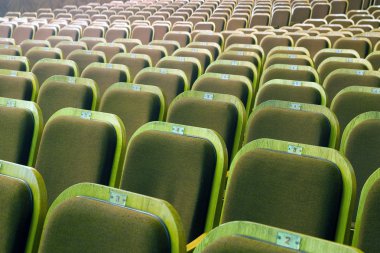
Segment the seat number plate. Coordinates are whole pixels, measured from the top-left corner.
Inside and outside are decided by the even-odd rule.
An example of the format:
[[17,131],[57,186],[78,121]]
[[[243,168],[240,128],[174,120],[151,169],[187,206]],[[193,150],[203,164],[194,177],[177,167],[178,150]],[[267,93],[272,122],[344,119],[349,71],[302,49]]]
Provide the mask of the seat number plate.
[[299,146],[291,145],[289,145],[288,148],[287,152],[293,154],[302,155],[302,150],[303,148]]
[[279,232],[278,231],[277,236],[276,244],[284,247],[296,250],[299,250],[300,248],[301,241],[301,237],[297,235],[292,234],[283,232]]
[[110,197],[109,202],[115,205],[121,206],[125,206],[126,205],[127,195],[119,193],[115,191],[111,190],[110,193]]

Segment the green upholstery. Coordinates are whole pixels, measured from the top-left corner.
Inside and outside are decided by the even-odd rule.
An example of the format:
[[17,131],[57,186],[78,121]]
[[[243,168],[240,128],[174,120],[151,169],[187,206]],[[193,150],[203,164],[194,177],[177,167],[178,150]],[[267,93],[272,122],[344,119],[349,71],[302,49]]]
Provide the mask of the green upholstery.
[[119,171],[122,161],[121,155],[125,147],[125,137],[124,128],[119,118],[114,115],[103,113],[71,108],[66,108],[58,111],[47,121],[42,136],[35,167],[41,173],[45,180],[48,193],[48,201],[49,206],[57,196],[66,188],[74,184],[82,182],[93,182],[113,185],[118,184],[119,176]]
[[71,60],[75,62],[77,64],[78,68],[78,73],[81,74],[86,67],[92,63],[97,62],[102,63],[106,62],[106,57],[104,53],[99,51],[77,49],[77,50],[72,51],[66,58],[67,60]]
[[95,184],[83,183],[69,188],[60,195],[50,208],[44,226],[38,253],[51,252],[61,253],[66,252],[123,252],[128,251],[142,253],[184,253],[185,249],[182,226],[178,215],[172,206],[164,201],[137,194]]
[[355,178],[350,164],[336,150],[320,147],[268,139],[260,139],[249,143],[241,149],[232,162],[221,219],[221,223],[238,220],[252,221],[268,225],[275,226],[318,237],[339,242],[345,242],[348,238],[348,231],[350,223],[353,197],[355,192]]
[[17,71],[4,69],[0,69],[0,96],[5,97],[22,100],[35,101],[38,91],[39,87],[38,82],[36,77],[33,73],[29,72]]
[[166,200],[174,206],[178,212],[183,223],[186,241],[190,242],[203,233],[212,229],[218,222],[227,165],[227,157],[225,147],[219,136],[211,130],[161,122],[151,122],[139,128],[130,141],[127,150],[126,160],[122,175],[121,188],[130,191]]
[[152,67],[152,62],[149,56],[144,54],[121,53],[120,53],[114,56],[110,61],[110,63],[115,64],[122,64],[128,67],[130,74],[130,79],[133,80],[138,73],[140,71],[145,68],[150,67]]

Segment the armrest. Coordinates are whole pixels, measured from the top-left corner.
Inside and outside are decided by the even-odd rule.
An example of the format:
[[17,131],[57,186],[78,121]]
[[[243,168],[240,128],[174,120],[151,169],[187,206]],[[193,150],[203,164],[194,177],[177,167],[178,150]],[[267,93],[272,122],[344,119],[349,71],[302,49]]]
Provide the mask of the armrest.
[[203,239],[207,234],[208,233],[204,233],[202,234],[191,242],[187,244],[186,249],[187,253],[192,253],[196,247]]

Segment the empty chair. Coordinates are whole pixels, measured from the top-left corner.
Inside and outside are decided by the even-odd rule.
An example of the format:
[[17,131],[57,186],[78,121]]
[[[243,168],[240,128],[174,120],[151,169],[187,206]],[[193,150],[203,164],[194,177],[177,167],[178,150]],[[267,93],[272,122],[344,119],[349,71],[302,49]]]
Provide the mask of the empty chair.
[[81,27],[77,27],[73,25],[74,26],[66,26],[59,30],[61,31],[58,32],[58,36],[66,36],[72,38],[73,41],[78,41],[81,37],[82,31],[83,30],[79,28]]
[[360,195],[358,211],[357,213],[355,227],[353,238],[352,245],[366,252],[377,252],[379,249],[379,244],[376,239],[376,235],[379,227],[378,220],[376,219],[378,212],[378,203],[379,195],[378,197],[379,173],[379,169],[376,169],[368,178],[365,183],[363,187]]
[[[281,228],[341,243],[348,242],[353,202],[355,194],[355,178],[350,163],[337,151],[333,149],[291,142],[268,139],[261,139],[250,142],[241,149],[236,156],[230,168],[230,173],[220,222],[224,223],[241,220],[250,221]],[[283,220],[284,211],[289,218]],[[284,196],[294,196],[292,199]],[[274,252],[272,249],[267,252]]]
[[244,139],[244,145],[255,139],[266,138],[295,142],[318,146],[335,148],[337,144],[337,137],[339,134],[339,124],[334,114],[329,109],[324,106],[318,105],[276,100],[268,100],[255,107],[248,119]]
[[108,43],[114,42],[114,40],[119,39],[124,39],[129,37],[129,33],[128,29],[119,27],[112,27],[108,29],[105,35],[105,38]]
[[57,48],[61,49],[63,59],[66,59],[69,54],[74,51],[79,49],[82,50],[87,50],[87,46],[86,43],[78,41],[62,41],[57,44],[56,47]]
[[0,230],[2,235],[2,239],[0,243],[0,250],[5,253],[18,252],[37,252],[40,237],[43,223],[47,211],[46,204],[46,189],[42,177],[35,169],[12,163],[0,160],[1,169],[0,178],[0,197],[2,205],[2,214],[0,217]]
[[92,50],[104,52],[104,54],[106,58],[106,62],[109,62],[112,58],[115,55],[119,53],[125,53],[126,51],[126,49],[124,45],[123,44],[115,43],[99,43],[92,48]]
[[81,74],[86,67],[92,63],[97,62],[101,63],[105,63],[106,61],[105,54],[102,52],[98,51],[86,50],[78,49],[73,51],[65,58],[68,60],[74,61],[77,65],[78,69],[78,73]]
[[[379,112],[372,111],[370,112],[366,112],[359,115],[352,119],[343,132],[340,150],[347,158],[351,163],[356,175],[357,183],[357,194],[362,191],[364,183],[373,172],[379,168],[380,162],[377,151],[380,143],[378,136],[380,120]],[[358,204],[355,205],[355,210],[357,210]]]
[[350,49],[330,49],[326,48],[321,50],[317,53],[315,54],[314,59],[314,63],[317,70],[319,66],[324,60],[325,60],[330,57],[336,57],[355,58],[360,58],[359,54],[354,50]]
[[291,47],[293,46],[293,42],[292,38],[286,35],[280,35],[282,36],[274,35],[268,35],[261,40],[260,45],[263,49],[266,55],[267,54],[268,54],[271,49],[277,46],[284,46]]
[[223,74],[240,75],[248,78],[252,83],[253,91],[257,91],[257,85],[258,73],[257,68],[253,63],[245,61],[225,60],[217,60],[212,63],[209,66],[206,70],[206,73],[218,73]]
[[270,56],[266,58],[265,64],[263,68],[264,70],[272,65],[277,64],[299,65],[314,67],[314,64],[310,57],[306,55],[286,54],[273,54]]
[[26,56],[27,52],[34,47],[45,47],[49,48],[50,47],[50,43],[48,41],[44,40],[24,40],[24,41],[20,43],[20,45],[22,52],[23,55]]
[[48,195],[48,203],[50,206],[53,201],[63,190],[72,185],[82,182],[93,182],[112,186],[118,185],[123,158],[122,155],[125,149],[125,136],[123,124],[119,118],[115,115],[92,111],[70,108],[64,108],[52,115],[46,124],[42,135],[35,166],[44,178],[46,184]]
[[328,38],[320,36],[307,36],[309,37],[304,37],[299,39],[296,44],[297,47],[302,47],[306,48],[309,52],[311,57],[313,57],[321,50],[332,47],[331,46],[331,44]]
[[[372,70],[372,66],[371,65],[367,60],[359,58],[355,58],[335,57],[329,57],[329,58],[325,60],[320,64],[318,68],[318,72],[320,77],[320,83],[323,84],[328,75],[337,69],[345,69],[366,70]],[[359,70],[358,75],[361,73]]]
[[12,25],[10,24],[5,23],[1,23],[0,26],[0,38],[10,38],[12,36],[13,30],[14,29]]
[[122,82],[111,85],[105,92],[99,107],[99,111],[110,113],[112,113],[120,117],[126,127],[125,127],[127,143],[139,127],[150,121],[163,121],[165,110],[165,102],[163,93],[160,88],[153,85],[147,85],[127,83],[120,83]]
[[4,97],[22,100],[35,101],[37,96],[38,90],[39,88],[38,81],[34,74],[30,72],[18,71],[4,69],[0,69],[0,97]]
[[337,40],[334,44],[334,48],[343,49],[352,49],[358,52],[358,53],[361,58],[365,58],[371,51],[372,50],[372,46],[370,40],[366,38],[360,37],[353,37],[351,38],[342,38]]
[[311,17],[313,19],[321,19],[325,18],[329,13],[330,15],[330,10],[331,6],[330,3],[326,2],[317,2],[314,4],[312,4],[312,8]]
[[59,48],[39,47],[34,47],[30,49],[25,55],[28,59],[29,60],[30,68],[33,69],[33,67],[39,60],[44,59],[62,59],[62,53],[60,49]]
[[234,31],[240,28],[246,28],[248,24],[247,19],[243,18],[239,18],[237,17],[233,18],[233,17],[229,19],[226,25],[226,26],[225,30],[230,31]]
[[315,82],[319,83],[320,81],[319,76],[317,72],[313,67],[307,66],[294,65],[282,64],[274,64],[263,71],[261,78],[260,85],[261,86],[268,81],[274,79],[282,79],[298,81],[306,81]]
[[20,56],[0,55],[0,69],[6,69],[20,71],[29,71],[29,61],[26,57]]
[[323,84],[325,90],[327,95],[327,104],[330,105],[335,96],[343,89],[350,86],[362,86],[373,87],[377,88],[380,87],[380,74],[376,71],[372,71],[352,69],[336,69],[331,72],[326,78]]
[[135,46],[142,45],[141,41],[137,39],[128,39],[118,38],[120,39],[116,39],[112,42],[117,43],[119,43],[124,45],[126,49],[127,52],[131,52],[131,51]]
[[307,5],[301,6],[302,5],[292,8],[292,13],[290,17],[290,22],[289,24],[291,25],[299,23],[303,23],[303,22],[311,17],[311,12],[312,10],[310,6]]
[[145,54],[149,56],[152,62],[152,66],[156,66],[156,65],[160,60],[168,55],[167,51],[164,46],[148,45],[137,45],[139,46],[135,46],[131,51],[131,53],[138,54]]
[[366,57],[366,60],[370,62],[374,70],[376,70],[380,69],[380,51],[375,51],[371,53]]
[[[185,252],[185,245],[183,229],[179,216],[173,207],[165,201],[133,193],[95,184],[83,183],[71,187],[58,197],[49,210],[42,233],[39,253],[55,252],[60,253],[69,251],[78,252],[85,252],[104,251],[121,252],[127,248],[135,252],[156,252],[181,253]],[[123,234],[126,238],[115,243],[114,238]]]
[[46,58],[40,60],[36,63],[35,64],[32,69],[31,72],[35,74],[37,78],[40,85],[42,85],[46,79],[54,75],[58,75],[71,76],[75,77],[78,76],[78,68],[74,61],[69,60],[51,59]]
[[226,51],[244,51],[253,52],[260,56],[262,60],[264,57],[265,59],[265,53],[262,47],[258,45],[239,44],[238,44],[234,44],[223,50]]
[[142,70],[138,73],[134,79],[134,83],[138,84],[151,85],[159,87],[161,89],[165,99],[165,104],[167,108],[176,96],[185,91],[189,90],[190,86],[186,74],[182,70],[178,69],[163,68],[153,67],[147,67]]
[[266,56],[268,58],[273,55],[276,54],[281,54],[298,55],[302,55],[311,57],[309,52],[306,48],[302,47],[290,47],[282,46],[278,46],[273,48],[272,48]]
[[130,74],[130,79],[133,81],[135,77],[142,69],[153,66],[151,60],[149,56],[145,54],[124,53],[119,53],[114,56],[110,61],[110,63],[115,64],[121,64],[127,66]]
[[12,37],[15,41],[16,45],[18,45],[23,41],[29,39],[33,39],[35,32],[35,27],[31,25],[20,25],[16,27],[12,34]]
[[94,80],[97,84],[99,88],[99,98],[101,98],[106,89],[113,84],[119,82],[130,82],[130,76],[128,68],[124,65],[120,64],[116,64],[102,63],[94,62],[87,66],[82,72],[81,77],[88,78]]
[[98,89],[96,84],[93,80],[84,78],[55,75],[47,79],[41,87],[39,93],[37,102],[41,109],[44,121],[47,122],[50,117],[58,110],[66,107],[81,108],[79,109],[93,110],[97,109],[97,103]]
[[229,36],[225,42],[225,48],[233,44],[250,44],[252,45],[257,44],[257,40],[255,36],[254,35],[244,34],[233,34]]
[[104,27],[98,26],[87,26],[83,31],[82,37],[86,37],[103,38],[105,34],[106,31]]
[[245,51],[241,51],[227,50],[222,53],[218,58],[218,60],[222,60],[241,61],[246,61],[254,64],[258,72],[258,74],[260,74],[262,69],[262,59],[257,52]]
[[46,40],[50,42],[51,47],[54,47],[59,43],[63,41],[72,41],[74,40],[70,37],[66,36],[51,36]]
[[255,101],[256,106],[266,101],[271,100],[279,100],[313,104],[322,105],[326,105],[326,94],[324,90],[320,84],[313,82],[300,81],[296,81],[281,79],[272,79],[261,86],[257,94]]
[[35,35],[34,38],[36,40],[47,40],[48,37],[53,36],[57,34],[57,28],[55,27],[46,26],[44,27],[45,26],[41,27],[37,30]]
[[213,60],[213,59],[212,55],[209,50],[205,49],[193,48],[180,48],[174,52],[173,56],[186,57],[192,57],[198,59],[201,66],[201,72],[203,73],[208,66]]
[[195,48],[206,49],[211,53],[212,57],[213,60],[217,59],[221,52],[222,51],[220,45],[216,43],[210,42],[192,42],[187,45],[187,48]]
[[31,166],[34,164],[36,155],[37,146],[40,138],[42,127],[42,116],[39,107],[33,102],[13,99],[0,97],[0,113],[2,119],[0,125],[0,139],[3,147],[0,151],[0,159],[20,164]]
[[246,119],[244,106],[240,100],[236,97],[231,95],[196,91],[187,91],[177,96],[169,107],[167,117],[168,122],[207,128],[214,130],[222,137],[226,144],[228,155],[231,159],[235,155],[241,144],[241,140],[244,123]]
[[332,101],[331,105],[331,109],[336,115],[343,133],[343,131],[351,120],[362,113],[370,111],[380,111],[380,102],[379,97],[380,91],[379,86],[375,87],[371,87],[369,86],[350,86],[343,89],[336,95]]
[[187,45],[191,42],[191,37],[190,33],[186,32],[170,31],[164,35],[163,40],[171,40],[176,41],[179,43],[180,47],[184,47]]
[[133,39],[139,39],[143,45],[146,45],[153,40],[154,36],[154,28],[151,26],[137,26],[132,30],[131,37]]
[[175,51],[181,47],[179,43],[179,42],[171,40],[153,40],[153,41],[149,43],[149,45],[158,46],[164,47],[166,49],[167,55],[167,56],[171,56]]
[[[222,140],[213,130],[170,123],[158,122],[151,122],[138,129],[129,142],[122,177],[121,188],[130,191],[166,200],[176,208],[183,223],[186,241],[190,242],[205,232],[209,231],[217,224],[219,216],[227,166],[227,160],[225,146]],[[150,159],[144,158],[146,154]],[[143,176],[149,173],[149,177]]]
[[280,28],[280,27],[289,25],[290,19],[291,14],[290,9],[284,8],[277,8],[279,9],[275,9],[272,13],[271,22],[270,20],[270,25],[274,27],[275,28]]
[[250,20],[250,27],[253,27],[259,25],[269,25],[270,19],[270,14],[264,13],[253,13]]
[[205,92],[212,93],[229,94],[238,97],[245,106],[246,111],[248,112],[250,111],[253,94],[253,89],[251,81],[246,77],[238,75],[223,74],[217,73],[205,73],[198,78],[193,85],[192,90],[202,91]]
[[156,67],[161,68],[165,68],[182,70],[185,74],[187,78],[188,82],[190,86],[190,88],[195,81],[202,73],[202,69],[200,61],[196,58],[192,57],[182,57],[172,56],[168,56],[163,58],[156,64]]
[[[361,251],[355,248],[313,237],[291,231],[256,223],[247,221],[232,221],[221,225],[209,232],[205,238],[200,242],[194,252],[197,253],[207,253],[211,252],[215,253],[230,252],[270,252],[274,253],[287,252],[292,252],[293,250],[298,250],[302,252],[318,253],[320,248],[327,253],[333,253],[337,252],[346,253],[361,253]],[[287,240],[290,238],[294,238],[290,243],[282,242]],[[295,241],[295,246],[289,244]],[[298,243],[302,240],[302,244]]]

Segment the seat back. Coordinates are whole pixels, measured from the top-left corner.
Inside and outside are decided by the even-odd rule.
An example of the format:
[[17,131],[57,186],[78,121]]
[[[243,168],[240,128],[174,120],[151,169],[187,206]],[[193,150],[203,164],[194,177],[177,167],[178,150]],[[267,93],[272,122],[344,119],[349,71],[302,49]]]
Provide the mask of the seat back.
[[53,114],[47,122],[43,131],[36,161],[35,167],[42,175],[46,184],[48,195],[49,206],[57,196],[66,188],[77,183],[84,182],[91,182],[114,186],[119,184],[121,168],[123,161],[123,153],[125,149],[125,132],[123,124],[117,116],[110,114],[71,108],[64,108]]
[[39,60],[44,59],[62,59],[62,53],[60,49],[59,48],[39,47],[34,47],[29,50],[28,51],[25,55],[28,59],[29,60],[30,68],[33,69],[33,67]]
[[[42,233],[39,253],[52,252],[64,252],[68,250],[73,252],[100,251],[121,252],[127,248],[135,252],[156,252],[185,253],[185,247],[183,229],[179,216],[172,206],[165,201],[96,184],[84,183],[69,188],[60,195],[49,209]],[[126,235],[124,239],[115,242],[115,236]]]
[[260,86],[269,81],[275,79],[282,79],[298,81],[304,81],[315,82],[319,83],[319,76],[317,72],[313,67],[307,66],[296,65],[280,64],[274,64],[263,71],[263,73],[261,77]]
[[106,58],[106,62],[111,62],[109,61],[113,58],[112,57],[119,53],[125,53],[126,51],[126,49],[124,45],[123,44],[115,43],[99,43],[93,47],[93,50],[98,51],[100,51],[104,53]]
[[39,90],[39,85],[36,77],[33,73],[29,72],[18,71],[2,69],[0,71],[0,97],[4,97],[23,100],[31,101],[35,101]]
[[35,164],[36,152],[41,135],[42,127],[42,117],[40,109],[35,103],[27,101],[6,98],[0,97],[0,112],[1,116],[0,127],[0,135],[1,143],[3,143],[3,148],[0,149],[0,159],[16,163],[31,166]]
[[[227,164],[225,147],[220,137],[212,130],[162,122],[152,122],[140,127],[129,142],[122,178],[121,188],[134,192],[166,200],[173,205],[179,213],[184,226],[186,242],[190,242],[201,234],[210,230],[217,224],[219,217]],[[149,173],[149,177],[144,176]],[[144,158],[148,155],[149,159]]]
[[325,60],[330,57],[336,57],[355,58],[360,58],[359,54],[354,50],[350,49],[329,49],[325,48],[327,49],[322,49],[315,54],[314,59],[314,63],[316,68],[318,69],[320,64]]
[[[221,223],[240,220],[252,221],[270,226],[274,226],[341,243],[348,242],[353,200],[355,195],[355,177],[350,163],[336,150],[327,148],[269,139],[261,139],[250,142],[239,151],[231,164],[229,177],[221,219]],[[282,219],[285,212],[288,219]],[[285,196],[295,196],[290,198]]]
[[0,243],[1,252],[7,253],[16,252],[21,252],[32,253],[37,251],[43,224],[47,209],[47,204],[46,189],[42,177],[35,169],[17,164],[0,160],[0,198],[2,205],[2,209],[0,217],[0,232],[2,236]]
[[0,55],[0,67],[1,69],[5,69],[19,71],[29,71],[29,61],[26,57],[22,56],[1,55]]
[[337,137],[339,134],[339,125],[335,115],[329,109],[324,106],[319,105],[307,104],[276,100],[269,100],[258,105],[249,116],[247,123],[244,140],[244,145],[253,140],[263,138],[269,138],[302,143],[310,145],[335,148],[337,144]]
[[226,144],[229,156],[231,158],[235,155],[241,144],[242,133],[244,124],[246,120],[246,114],[243,103],[235,96],[223,94],[202,92],[198,91],[187,91],[177,96],[169,107],[167,117],[168,122],[207,128],[211,129],[220,134]]
[[36,62],[31,71],[33,73],[34,73],[37,78],[40,85],[44,83],[46,79],[54,75],[59,75],[70,76],[74,77],[78,76],[78,69],[77,64],[73,61],[69,60],[55,59],[44,58]]
[[74,61],[77,65],[78,67],[78,71],[79,75],[81,74],[86,67],[92,63],[96,62],[101,63],[105,63],[106,61],[106,57],[104,53],[105,52],[78,49],[73,51],[65,58],[68,60]]
[[[365,182],[374,171],[380,167],[380,160],[377,151],[380,145],[379,135],[380,113],[375,111],[373,112],[366,112],[359,115],[352,119],[343,132],[340,150],[347,158],[353,166],[357,182],[357,193],[361,192],[362,189]],[[357,203],[355,206],[355,215],[357,208]]]

